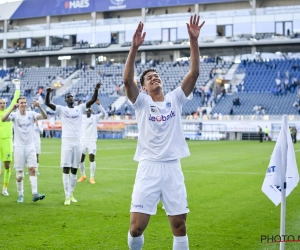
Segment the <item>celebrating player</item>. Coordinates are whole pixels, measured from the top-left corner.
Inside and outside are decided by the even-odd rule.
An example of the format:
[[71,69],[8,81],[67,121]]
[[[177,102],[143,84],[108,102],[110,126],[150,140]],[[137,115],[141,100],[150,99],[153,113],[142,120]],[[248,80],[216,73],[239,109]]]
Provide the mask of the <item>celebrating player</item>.
[[100,103],[100,99],[96,99],[96,104],[99,105],[99,110],[100,108],[101,113],[97,115],[92,115],[92,111],[91,108],[87,108],[86,111],[86,115],[83,116],[82,130],[81,135],[81,143],[82,155],[80,165],[81,176],[78,180],[77,182],[82,182],[86,180],[85,167],[84,162],[86,153],[87,154],[89,154],[90,166],[90,182],[91,184],[95,184],[94,176],[95,174],[96,164],[95,160],[96,150],[96,142],[98,137],[97,130],[97,122],[101,119],[108,115]]
[[80,139],[82,123],[82,116],[87,108],[91,107],[92,104],[96,102],[98,94],[99,89],[101,84],[97,83],[95,87],[94,93],[91,99],[85,103],[74,107],[74,96],[70,93],[65,94],[65,101],[67,106],[56,105],[50,102],[50,94],[53,90],[51,88],[47,88],[47,92],[46,96],[45,103],[48,107],[57,112],[61,119],[62,125],[62,135],[61,158],[61,168],[63,168],[63,182],[65,194],[65,200],[64,205],[70,205],[71,202],[77,202],[73,195],[76,183],[76,179],[77,169],[80,162],[81,152]]
[[[16,179],[18,195],[18,202],[24,202],[24,191],[23,187],[24,169],[25,165],[27,164],[29,170],[31,187],[32,187],[32,200],[35,202],[44,199],[46,195],[38,193],[37,183],[36,168],[37,167],[36,152],[34,144],[34,120],[47,119],[47,115],[38,102],[34,101],[34,106],[38,108],[41,114],[33,111],[26,111],[27,107],[27,102],[25,97],[19,97],[16,103],[7,113],[3,115],[2,122],[8,121],[12,121],[14,126],[14,167],[16,171]],[[12,112],[17,109],[18,108],[17,112]]]
[[144,238],[143,233],[147,226],[151,215],[156,214],[157,205],[160,199],[162,200],[171,225],[172,232],[174,236],[173,245],[174,250],[184,250],[188,249],[188,238],[186,232],[186,218],[189,211],[187,201],[186,191],[183,174],[181,169],[180,158],[187,157],[190,153],[182,131],[181,122],[181,118],[182,106],[185,104],[193,90],[200,72],[200,57],[198,41],[199,34],[204,22],[199,25],[200,17],[194,14],[187,25],[187,29],[190,40],[190,70],[185,77],[181,85],[174,90],[164,95],[162,82],[158,72],[154,69],[145,70],[140,77],[140,81],[142,88],[147,94],[139,92],[138,88],[134,81],[134,65],[137,52],[144,41],[146,33],[143,33],[143,23],[140,22],[133,36],[132,43],[125,67],[124,76],[124,82],[127,96],[131,104],[135,111],[139,130],[138,139],[138,143],[134,159],[139,162],[133,191],[131,204],[130,229],[128,233],[128,245],[131,250],[141,250],[144,243]]
[[11,102],[10,106],[6,109],[5,110],[6,104],[6,103],[5,99],[0,97],[0,162],[0,175],[1,173],[1,162],[5,163],[4,164],[4,183],[2,191],[2,195],[7,196],[9,195],[7,190],[10,178],[11,172],[10,167],[10,163],[12,160],[12,123],[10,122],[3,123],[2,120],[3,115],[9,111],[16,103],[20,95],[20,82],[18,79],[12,81],[15,85],[16,90],[15,91],[13,100]]

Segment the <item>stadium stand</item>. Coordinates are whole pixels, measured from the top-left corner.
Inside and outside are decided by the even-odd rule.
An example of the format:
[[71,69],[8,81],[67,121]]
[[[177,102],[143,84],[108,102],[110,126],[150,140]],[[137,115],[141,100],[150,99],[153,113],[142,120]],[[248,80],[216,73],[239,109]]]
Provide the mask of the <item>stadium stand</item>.
[[26,51],[31,52],[47,51],[57,51],[63,48],[63,46],[61,45],[55,45],[51,46],[36,46],[32,47]]

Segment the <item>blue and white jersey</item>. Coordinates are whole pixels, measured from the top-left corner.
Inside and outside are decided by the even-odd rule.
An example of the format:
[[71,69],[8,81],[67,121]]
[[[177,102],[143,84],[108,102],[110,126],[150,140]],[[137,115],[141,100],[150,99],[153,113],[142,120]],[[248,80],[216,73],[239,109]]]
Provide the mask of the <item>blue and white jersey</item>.
[[62,125],[62,139],[67,138],[75,138],[79,140],[81,134],[82,122],[82,117],[84,113],[86,108],[86,104],[85,103],[78,106],[73,107],[75,108],[70,108],[66,106],[56,105],[56,111],[57,113],[60,117]]
[[182,131],[181,119],[182,107],[188,99],[185,95],[181,87],[179,87],[174,90],[166,94],[163,102],[154,102],[150,96],[140,92],[134,104],[129,101],[135,111],[138,128],[138,142],[134,160],[139,161],[168,161],[175,160],[189,156],[190,153]]
[[96,141],[98,137],[97,128],[97,124],[100,119],[105,117],[107,114],[102,105],[99,105],[99,106],[101,113],[96,115],[92,115],[89,117],[86,116],[88,115],[83,115],[82,127],[81,138],[81,142],[87,142],[91,141],[94,142]]
[[25,146],[34,145],[34,120],[36,120],[39,113],[32,111],[26,111],[26,115],[21,115],[18,109],[17,111],[10,114],[7,120],[7,121],[11,120],[13,122],[14,134],[14,141],[13,145],[16,146]]

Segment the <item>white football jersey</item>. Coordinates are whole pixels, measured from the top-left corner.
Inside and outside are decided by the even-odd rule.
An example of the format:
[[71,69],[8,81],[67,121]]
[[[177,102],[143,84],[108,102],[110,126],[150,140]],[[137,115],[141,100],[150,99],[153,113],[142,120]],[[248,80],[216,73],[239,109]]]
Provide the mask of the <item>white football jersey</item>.
[[165,97],[164,102],[154,102],[150,96],[140,92],[134,104],[129,101],[135,111],[138,128],[138,142],[134,160],[139,161],[167,161],[174,160],[189,156],[190,153],[182,131],[181,119],[182,107],[188,99],[185,95],[180,86],[174,90],[166,94]]
[[82,121],[82,117],[84,113],[86,108],[86,104],[85,103],[78,106],[73,107],[75,108],[70,108],[66,106],[56,105],[56,111],[60,118],[62,123],[62,138],[78,138],[79,140],[81,133]]
[[17,111],[10,114],[8,119],[6,121],[10,120],[13,122],[14,134],[14,141],[13,145],[16,146],[21,146],[34,145],[34,120],[36,120],[39,113],[32,111],[26,111],[26,115],[21,115],[18,109]]

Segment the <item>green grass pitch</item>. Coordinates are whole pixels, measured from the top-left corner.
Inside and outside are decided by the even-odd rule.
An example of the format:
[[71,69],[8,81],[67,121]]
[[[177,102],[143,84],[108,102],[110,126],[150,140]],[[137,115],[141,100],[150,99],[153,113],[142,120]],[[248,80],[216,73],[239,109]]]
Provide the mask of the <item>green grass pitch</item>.
[[[67,206],[63,206],[64,196],[62,181],[62,171],[59,166],[60,160],[60,139],[42,139],[42,153],[40,157],[40,164],[38,180],[38,189],[40,193],[46,193],[46,199],[35,203],[31,201],[31,190],[28,176],[25,176],[25,200],[23,204],[18,204],[15,180],[15,171],[12,170],[11,182],[8,189],[10,196],[6,197],[0,196],[0,249],[6,250],[23,249],[81,249],[127,250],[127,234],[129,226],[129,211],[131,196],[137,165],[133,160],[136,144],[136,140],[98,140],[98,149],[96,158],[97,166],[95,179],[97,184],[92,185],[87,182],[77,183],[74,195],[78,202]],[[188,195],[189,207],[191,211],[188,215],[187,226],[190,249],[213,250],[266,250],[279,249],[279,243],[273,244],[261,243],[261,235],[278,235],[280,226],[280,204],[277,208],[262,192],[261,188],[275,142],[241,141],[188,141],[191,156],[182,160],[182,164]],[[156,217],[152,216],[145,232],[145,241],[144,250],[167,250],[172,249],[172,235],[167,218],[164,211],[159,203]],[[299,204],[300,187],[297,187],[287,199],[286,234],[298,237],[300,225]],[[300,249],[300,243],[286,243],[286,250]],[[299,164],[300,144],[295,144],[295,153]],[[3,185],[3,175],[0,175],[0,184]],[[87,172],[89,174],[89,164],[86,160]]]

